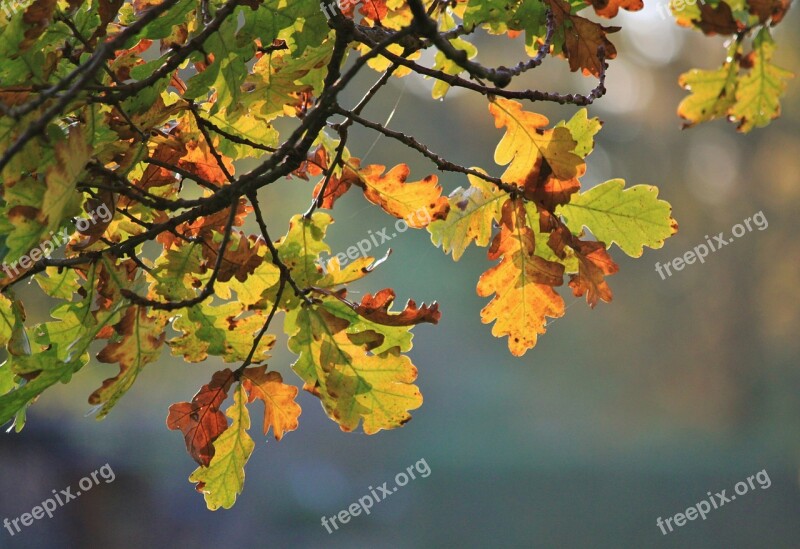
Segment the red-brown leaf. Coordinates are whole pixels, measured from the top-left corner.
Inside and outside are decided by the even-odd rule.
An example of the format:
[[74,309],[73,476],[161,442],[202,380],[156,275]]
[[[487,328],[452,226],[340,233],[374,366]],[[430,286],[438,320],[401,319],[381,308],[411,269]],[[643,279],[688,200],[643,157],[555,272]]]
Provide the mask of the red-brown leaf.
[[214,374],[210,383],[203,386],[193,398],[191,402],[179,402],[170,406],[167,421],[168,428],[172,430],[180,430],[184,435],[187,451],[194,460],[201,465],[208,466],[214,454],[213,442],[228,428],[227,420],[220,407],[226,398],[233,380],[233,372],[227,368]]
[[557,27],[565,34],[564,53],[568,60],[572,71],[582,70],[585,75],[592,74],[598,78],[603,71],[603,64],[598,53],[601,46],[604,50],[604,58],[608,60],[616,57],[616,50],[614,46],[607,38],[607,34],[619,31],[619,27],[606,27],[579,16],[571,14],[571,5],[564,0],[546,0],[552,11]]
[[[228,282],[234,277],[241,282],[245,282],[247,278],[264,260],[263,256],[259,255],[259,250],[263,245],[263,241],[259,243],[254,236],[249,238],[240,232],[233,232],[224,254],[217,278],[219,282]],[[215,266],[222,242],[216,242],[208,237],[202,250],[203,255],[207,260],[209,269]]]
[[612,291],[605,280],[605,276],[615,274],[620,269],[609,255],[603,242],[591,241],[578,241],[574,246],[579,263],[579,273],[571,276],[569,284],[575,296],[579,297],[585,294],[589,306],[594,308],[599,300],[610,302],[613,296]]
[[722,35],[730,35],[734,34],[740,30],[740,26],[734,17],[731,9],[729,5],[722,0],[715,8],[708,4],[704,3],[699,4],[701,15],[701,19],[696,22],[697,26],[707,35],[721,34]]
[[377,323],[392,326],[408,326],[425,322],[437,324],[441,316],[438,306],[435,302],[430,305],[417,306],[414,300],[408,300],[404,309],[397,313],[388,311],[396,297],[393,289],[387,288],[378,292],[374,295],[366,294],[360,304],[356,305],[356,310],[360,316]]

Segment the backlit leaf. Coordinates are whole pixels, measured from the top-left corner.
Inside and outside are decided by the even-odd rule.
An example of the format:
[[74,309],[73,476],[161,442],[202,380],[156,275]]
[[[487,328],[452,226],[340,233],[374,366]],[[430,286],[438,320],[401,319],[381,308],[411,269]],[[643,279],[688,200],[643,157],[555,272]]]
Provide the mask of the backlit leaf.
[[243,386],[249,396],[249,403],[257,399],[262,401],[264,405],[264,434],[266,435],[271,427],[276,440],[280,440],[286,432],[297,429],[301,408],[295,401],[298,391],[296,387],[284,384],[281,376],[277,371],[266,372],[266,365],[259,367],[248,368],[242,371],[241,378]]
[[89,403],[93,405],[103,404],[97,416],[98,419],[103,419],[124,393],[128,391],[145,365],[158,359],[165,339],[164,327],[167,321],[164,314],[149,316],[144,307],[129,307],[121,320],[115,327],[116,335],[114,340],[101,350],[97,357],[99,362],[110,363],[119,363],[120,371],[118,375],[104,381],[102,386],[89,396]]
[[207,466],[211,461],[215,453],[214,441],[229,427],[224,415],[219,408],[227,397],[230,387],[233,381],[233,374],[228,368],[214,374],[210,383],[202,386],[190,402],[179,402],[170,406],[167,421],[167,427],[172,430],[179,430],[183,433],[187,449],[192,458],[201,465]]
[[305,382],[304,389],[319,397],[326,412],[345,431],[355,430],[362,421],[365,434],[372,434],[382,429],[398,428],[411,419],[410,411],[422,405],[422,395],[413,383],[418,373],[410,359],[395,348],[377,354],[371,353],[379,343],[374,332],[368,330],[352,334],[348,332],[350,324],[347,320],[332,314],[324,307],[304,307],[288,313],[285,330],[290,334],[289,346],[299,357],[293,368]]
[[730,111],[731,116],[738,121],[738,130],[745,133],[754,128],[765,126],[780,115],[780,98],[786,90],[788,80],[794,76],[792,73],[776,66],[772,62],[775,44],[765,26],[759,33],[754,43],[752,66],[749,73],[742,77],[736,90],[736,100]]
[[642,256],[644,246],[658,249],[663,246],[664,240],[676,232],[677,224],[671,216],[671,206],[666,202],[657,198],[659,192],[653,186],[639,185],[626,189],[624,181],[617,179],[608,181],[574,197],[570,203],[559,207],[559,213],[563,214],[570,229],[577,234],[587,227],[597,239],[609,244],[614,242],[627,254],[632,257]]
[[484,247],[488,246],[492,233],[492,223],[500,220],[500,208],[506,196],[493,183],[487,182],[473,175],[469,175],[470,187],[464,189],[460,187],[453,191],[448,198],[450,207],[446,218],[434,221],[428,225],[427,229],[430,233],[432,242],[437,246],[441,245],[443,252],[451,254],[457,262],[471,243]]
[[544,333],[548,317],[557,318],[563,315],[565,310],[564,301],[553,288],[563,283],[564,265],[545,260],[535,254],[535,238],[532,231],[525,223],[525,214],[521,204],[509,199],[503,206],[503,214],[500,230],[493,240],[488,259],[501,259],[499,263],[481,275],[477,287],[477,294],[483,297],[495,296],[481,311],[481,318],[484,323],[494,323],[491,333],[497,337],[508,336],[508,345],[512,355],[521,356],[536,344],[538,334]]
[[[248,433],[250,426],[250,417],[246,405],[247,397],[243,386],[239,385],[234,394],[234,403],[226,410],[226,414],[232,421],[231,425],[213,442],[214,452],[210,463],[195,470],[189,478],[190,482],[197,483],[196,489],[204,495],[209,510],[232,507],[243,488],[245,475],[244,467],[253,451],[255,444]],[[227,422],[223,417],[227,427]]]
[[583,164],[582,159],[574,153],[577,144],[567,127],[557,127],[551,130],[542,129],[549,124],[547,117],[523,110],[522,105],[515,101],[498,98],[489,105],[490,113],[494,116],[496,128],[506,127],[506,132],[495,150],[495,161],[500,165],[508,165],[502,179],[522,184],[532,174],[538,175],[545,166],[559,179],[566,180],[573,178],[578,174],[578,167]]

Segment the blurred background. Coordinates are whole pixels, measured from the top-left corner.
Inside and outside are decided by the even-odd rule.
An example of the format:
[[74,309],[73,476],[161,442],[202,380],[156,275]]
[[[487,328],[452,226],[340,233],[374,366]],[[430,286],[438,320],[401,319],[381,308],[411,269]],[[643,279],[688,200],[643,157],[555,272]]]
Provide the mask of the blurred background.
[[[181,434],[165,429],[168,405],[191,397],[221,364],[215,361],[192,365],[167,356],[147,369],[107,419],[98,423],[88,413],[87,397],[116,368],[92,362],[67,386],[55,386],[32,408],[23,433],[0,435],[0,518],[15,518],[108,462],[116,476],[12,537],[0,529],[0,548],[345,547],[693,547],[701,548],[800,547],[800,247],[796,221],[800,208],[800,81],[791,81],[781,119],[744,137],[723,121],[684,131],[674,111],[685,93],[677,86],[678,75],[692,67],[716,68],[724,58],[723,40],[677,27],[655,0],[641,13],[620,15],[621,32],[612,37],[620,52],[608,73],[609,94],[589,109],[606,123],[588,160],[584,189],[613,177],[659,186],[681,228],[664,246],[636,260],[612,249],[622,271],[610,279],[615,301],[592,310],[562,287],[568,310],[523,358],[515,359],[479,318],[485,300],[474,293],[478,276],[489,267],[484,250],[472,248],[457,264],[431,245],[426,231],[407,231],[373,254],[394,250],[388,262],[354,288],[355,294],[393,286],[399,300],[439,301],[444,315],[439,325],[417,327],[412,353],[425,403],[404,428],[371,436],[340,432],[313,396],[301,394],[301,427],[278,443],[252,431],[258,445],[247,467],[246,485],[233,510],[210,512],[187,478],[196,466],[186,453]],[[444,102],[430,100],[431,82],[414,76],[394,81],[365,114],[380,123],[396,108],[390,127],[411,133],[453,161],[501,172],[491,160],[502,131],[495,129],[484,98],[451,90]],[[338,202],[328,240],[336,253],[394,222],[354,191]],[[654,268],[761,210],[769,224],[663,281]],[[665,536],[655,523],[725,489],[765,469],[772,482]],[[423,458],[432,470],[329,535],[320,518],[335,514]],[[409,163],[416,180],[435,171],[429,163],[397,144],[355,129],[349,150],[373,163]],[[295,179],[261,191],[276,236],[292,213],[306,209],[313,184]],[[530,74],[526,85],[565,93],[589,90],[596,81],[567,73],[567,63],[556,58]],[[794,8],[776,31],[778,65],[800,74],[800,13]],[[478,45],[486,65],[511,64],[523,46],[483,37]],[[269,366],[299,385],[289,366],[294,359],[280,338]],[[575,108],[540,104],[525,107],[548,115],[552,122],[571,117]],[[439,174],[446,192],[467,183],[460,175]],[[360,81],[362,90],[378,75],[368,72]],[[355,86],[345,105],[358,100]]]

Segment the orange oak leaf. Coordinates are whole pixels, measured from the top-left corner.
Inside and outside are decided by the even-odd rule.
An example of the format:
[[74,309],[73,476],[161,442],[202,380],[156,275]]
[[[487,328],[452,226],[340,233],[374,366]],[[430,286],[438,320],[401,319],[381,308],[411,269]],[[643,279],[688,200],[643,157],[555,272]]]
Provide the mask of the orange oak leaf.
[[778,0],[773,7],[773,11],[771,21],[771,25],[776,25],[782,21],[790,7],[791,4],[791,0]]
[[[230,206],[213,214],[199,218],[187,224],[181,233],[187,236],[206,236],[212,231],[223,232],[230,214]],[[239,198],[232,226],[239,227],[243,225],[246,217],[254,210],[245,198]]]
[[[147,191],[153,188],[175,184],[177,181],[175,174],[171,171],[149,163],[141,178],[136,184],[139,189]],[[180,159],[187,152],[184,145],[178,139],[170,138],[159,143],[151,157],[155,160],[164,163],[173,164],[177,164]],[[120,201],[121,205],[128,204],[131,200],[123,196]]]
[[[335,202],[349,190],[354,183],[358,183],[360,177],[349,166],[345,166],[341,174],[336,174],[332,175],[325,189],[325,192],[320,205],[322,208],[329,209],[333,208]],[[318,196],[322,189],[324,178],[315,186],[314,192],[314,196]]]
[[[349,190],[358,177],[350,166],[344,165],[339,174],[335,169],[324,189],[324,196],[319,196],[323,191],[324,178],[320,179],[315,186],[313,193],[315,199],[319,201],[320,208],[332,209],[336,201]],[[329,157],[327,149],[321,144],[313,151],[309,153],[307,157],[291,175],[307,180],[312,176],[318,176],[326,173],[329,166]],[[358,165],[358,159],[351,159],[351,161]]]
[[[178,226],[175,232],[185,237],[199,237],[204,240],[210,238],[212,232],[223,233],[230,215],[230,207],[229,207],[207,216],[199,217],[193,221],[184,223]],[[254,210],[245,198],[239,198],[237,206],[237,210],[232,225],[234,227],[240,227],[244,224],[245,218]],[[166,232],[161,234],[157,237],[157,241],[163,244],[166,250],[176,243],[183,243],[184,239],[171,232]]]
[[211,383],[203,386],[193,398],[191,402],[179,402],[170,406],[166,424],[170,430],[179,430],[183,433],[188,453],[199,465],[208,466],[214,454],[213,442],[228,428],[227,420],[220,407],[227,397],[229,390],[234,378],[232,370],[226,368],[213,374]]
[[317,176],[322,174],[328,168],[328,158],[326,150],[323,146],[320,145],[308,154],[307,158],[303,161],[297,169],[292,172],[293,176],[306,180],[308,180],[310,176]]
[[508,347],[514,356],[521,356],[536,344],[538,334],[545,333],[546,317],[555,318],[562,316],[565,311],[564,301],[552,287],[563,284],[564,266],[535,255],[535,235],[525,222],[526,217],[523,202],[510,199],[503,205],[500,230],[493,241],[488,254],[490,260],[500,259],[500,263],[482,274],[477,285],[477,294],[482,297],[495,296],[481,311],[482,321],[487,324],[494,322],[491,333],[497,337],[508,336]]
[[[205,140],[200,141],[190,140],[185,144],[187,153],[178,161],[178,166],[198,175],[207,181],[220,186],[228,182],[226,175],[212,154],[210,148]],[[223,163],[229,174],[235,174],[235,169],[231,159],[224,156],[219,153]]]
[[[361,14],[370,19],[377,21],[384,19],[388,13],[387,0],[362,0],[362,5],[359,11]],[[353,4],[356,2],[350,2]]]
[[572,195],[580,190],[581,185],[579,179],[587,170],[584,162],[577,167],[575,177],[564,180],[555,176],[547,163],[543,162],[540,170],[531,172],[524,182],[524,197],[553,212],[557,206],[569,203]]
[[405,164],[399,164],[384,174],[385,166],[374,164],[358,170],[358,180],[354,182],[362,187],[365,197],[391,215],[405,220],[411,228],[423,228],[436,219],[444,219],[449,211],[449,203],[446,197],[442,196],[442,188],[438,183],[438,177],[431,175],[417,182],[406,182],[411,169]]
[[284,384],[280,373],[274,371],[266,372],[267,365],[257,367],[247,368],[242,372],[241,379],[243,385],[249,396],[249,403],[259,398],[264,404],[264,420],[263,431],[266,436],[271,426],[276,440],[280,440],[285,433],[295,430],[298,426],[298,419],[302,410],[295,400],[299,391],[295,386]]
[[567,246],[571,246],[577,238],[573,235],[565,225],[559,221],[557,217],[552,215],[542,215],[540,212],[540,230],[545,233],[549,233],[550,235],[547,242],[548,246],[555,254],[559,258],[564,259],[567,255],[565,250]]
[[423,304],[418,308],[414,300],[408,300],[403,311],[395,313],[388,311],[396,297],[394,291],[390,288],[380,290],[374,295],[366,294],[359,305],[357,304],[355,310],[360,316],[377,323],[390,326],[409,326],[425,322],[436,324],[441,317],[437,302],[428,305]]
[[579,273],[571,275],[569,285],[577,298],[586,294],[587,303],[594,309],[599,299],[609,303],[613,296],[612,291],[605,280],[605,276],[615,274],[620,269],[609,255],[603,242],[593,241],[578,241],[573,248],[579,263]]
[[[336,201],[350,189],[353,183],[357,181],[358,176],[350,165],[346,164],[339,170],[334,170],[324,190],[324,194],[321,198],[320,207],[327,209],[332,209]],[[308,154],[306,158],[291,175],[307,180],[311,176],[318,176],[326,173],[329,166],[329,153],[325,146],[321,145]],[[313,194],[316,200],[320,199],[319,195],[322,191],[325,178],[321,178],[314,187]],[[352,157],[349,162],[357,169],[360,164],[358,159]]]
[[[497,128],[506,127],[506,132],[495,150],[495,161],[500,165],[509,165],[502,177],[507,181],[513,182],[525,188],[529,198],[544,198],[546,191],[543,187],[551,177],[555,180],[566,182],[562,184],[551,182],[548,191],[565,194],[561,199],[569,200],[569,195],[577,190],[571,188],[578,184],[577,178],[585,173],[585,162],[575,151],[577,144],[568,128],[561,126],[551,129],[544,129],[550,122],[542,115],[524,110],[522,104],[516,101],[497,98],[489,104],[489,110],[493,117]],[[536,190],[541,190],[541,196],[535,197]]]
[[586,0],[586,3],[592,5],[599,16],[609,18],[616,17],[620,9],[623,9],[629,11],[640,11],[644,6],[643,0]]

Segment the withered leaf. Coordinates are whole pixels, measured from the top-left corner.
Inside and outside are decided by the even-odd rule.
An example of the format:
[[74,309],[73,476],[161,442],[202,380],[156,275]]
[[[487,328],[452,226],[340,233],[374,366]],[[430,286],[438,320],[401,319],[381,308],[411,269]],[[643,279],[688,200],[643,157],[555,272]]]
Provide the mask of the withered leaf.
[[183,433],[188,453],[199,465],[208,466],[214,454],[213,442],[229,427],[225,414],[219,409],[227,397],[229,390],[234,379],[232,370],[226,368],[214,374],[210,383],[202,386],[191,402],[179,402],[170,406],[167,421],[167,427],[171,430],[179,430]]

